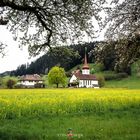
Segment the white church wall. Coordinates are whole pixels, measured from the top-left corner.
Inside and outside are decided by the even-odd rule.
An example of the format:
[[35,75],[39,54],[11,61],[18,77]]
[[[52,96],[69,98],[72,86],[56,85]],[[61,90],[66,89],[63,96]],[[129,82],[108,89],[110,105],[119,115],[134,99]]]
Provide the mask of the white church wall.
[[77,80],[76,76],[74,75],[73,75],[70,80],[70,84],[71,83]]
[[79,87],[84,87],[83,82],[83,80],[79,80]]
[[97,85],[95,88],[100,88],[98,86],[98,81],[96,80],[79,80],[79,87],[84,87],[91,88],[95,86],[93,85]]
[[82,71],[82,75],[83,74],[89,75],[90,74],[90,70],[86,69],[83,69]]
[[96,80],[92,80],[91,84],[94,85],[98,85],[98,81]]

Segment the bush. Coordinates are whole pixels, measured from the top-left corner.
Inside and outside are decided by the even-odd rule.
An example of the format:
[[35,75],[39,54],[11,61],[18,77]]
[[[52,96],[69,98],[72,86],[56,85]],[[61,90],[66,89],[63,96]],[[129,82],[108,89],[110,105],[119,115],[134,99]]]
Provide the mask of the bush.
[[128,77],[128,74],[126,73],[118,73],[117,75],[118,79],[121,78],[119,79],[126,78]]
[[23,86],[22,84],[16,84],[15,87],[16,89],[20,89],[24,87]]
[[104,70],[104,65],[101,63],[97,63],[90,65],[90,69],[91,69],[90,73],[93,74],[100,72]]
[[6,84],[8,86],[6,87],[12,89],[16,83],[16,81],[12,79],[9,79]]
[[104,76],[100,75],[98,75],[97,78],[99,86],[99,87],[103,87],[105,84],[105,80]]
[[140,69],[140,60],[139,60],[135,62],[131,65],[131,71],[132,75],[135,75],[139,77]]
[[100,63],[96,63],[93,67],[95,72],[96,73],[104,70],[104,64]]
[[105,80],[108,80],[106,81],[111,80],[116,80],[117,79],[117,75],[115,74],[105,74],[104,76]]
[[128,74],[126,73],[118,73],[114,74],[112,73],[110,74],[106,74],[104,75],[105,79],[105,80],[109,81],[107,80],[121,80],[123,78],[127,78],[128,76]]
[[[18,78],[16,77],[11,76],[13,77],[10,76],[3,76],[5,77],[1,77],[2,81],[1,86],[1,88],[8,88],[7,84],[9,80],[11,80],[15,81],[16,84],[18,82]],[[14,83],[14,85],[15,85],[15,84]]]
[[95,74],[95,72],[96,72],[94,68],[92,68],[90,72],[91,74]]

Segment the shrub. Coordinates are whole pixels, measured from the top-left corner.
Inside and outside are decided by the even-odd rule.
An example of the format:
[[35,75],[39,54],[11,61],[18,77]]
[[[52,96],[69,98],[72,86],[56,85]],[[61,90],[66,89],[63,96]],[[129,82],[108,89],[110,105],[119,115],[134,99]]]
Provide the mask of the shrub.
[[91,65],[90,64],[90,69],[91,69],[90,73],[92,74],[100,72],[104,70],[104,65],[101,63],[95,63]]
[[128,74],[126,73],[118,73],[114,74],[112,73],[110,74],[105,74],[104,76],[106,81],[107,80],[121,80],[123,78],[127,78],[128,76]]
[[96,63],[94,67],[93,67],[95,71],[95,72],[99,72],[104,70],[104,64],[100,63]]
[[128,74],[126,73],[118,73],[117,76],[118,79],[121,78],[119,79],[126,78],[128,77]]
[[131,65],[131,71],[132,75],[135,75],[139,77],[140,69],[140,60],[139,60],[135,62]]
[[15,87],[17,89],[19,89],[24,88],[22,84],[16,84]]
[[16,81],[12,79],[9,79],[6,84],[8,86],[6,87],[12,89],[16,83]]
[[100,75],[98,75],[97,78],[99,85],[99,87],[103,87],[105,84],[105,80],[104,76]]
[[92,68],[90,72],[92,74],[94,74],[96,72],[94,68]]
[[108,80],[106,81],[111,80],[116,80],[117,79],[117,75],[115,74],[105,74],[104,76],[105,80]]

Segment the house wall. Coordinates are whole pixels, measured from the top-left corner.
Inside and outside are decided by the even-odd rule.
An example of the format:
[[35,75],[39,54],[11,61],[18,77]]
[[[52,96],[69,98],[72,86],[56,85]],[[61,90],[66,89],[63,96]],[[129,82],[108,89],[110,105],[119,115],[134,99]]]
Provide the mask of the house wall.
[[44,83],[41,81],[36,81],[38,82],[34,81],[22,81],[19,83],[25,86],[33,86],[37,83]]

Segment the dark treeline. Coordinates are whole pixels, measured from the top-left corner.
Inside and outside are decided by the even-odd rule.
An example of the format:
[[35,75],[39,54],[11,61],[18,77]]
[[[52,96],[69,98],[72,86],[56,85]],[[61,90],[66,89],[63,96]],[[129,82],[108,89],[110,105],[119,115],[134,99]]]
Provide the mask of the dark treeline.
[[31,74],[37,73],[38,74],[44,74],[48,73],[48,72],[52,67],[57,65],[62,67],[67,71],[71,69],[73,67],[77,65],[82,63],[83,61],[84,56],[85,52],[85,47],[87,48],[88,60],[89,63],[93,62],[96,54],[90,53],[95,47],[96,42],[89,42],[91,43],[79,44],[74,45],[66,46],[55,47],[50,50],[44,55],[40,57],[40,58],[33,62],[32,61],[30,65],[24,64],[23,64],[16,69],[17,70],[11,71],[11,75],[20,76],[20,75]]

